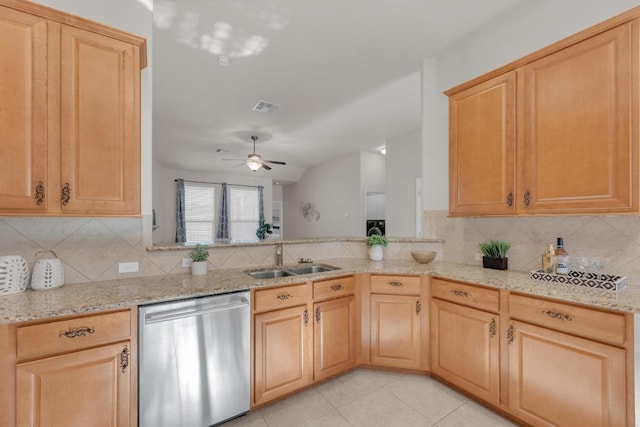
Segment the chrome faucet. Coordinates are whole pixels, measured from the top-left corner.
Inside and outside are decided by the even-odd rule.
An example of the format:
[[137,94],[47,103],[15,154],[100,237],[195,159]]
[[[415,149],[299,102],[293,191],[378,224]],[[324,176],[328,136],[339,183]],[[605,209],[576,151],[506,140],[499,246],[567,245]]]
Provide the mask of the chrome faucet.
[[283,264],[283,243],[278,243],[275,253],[276,259],[276,265],[278,266],[282,266]]

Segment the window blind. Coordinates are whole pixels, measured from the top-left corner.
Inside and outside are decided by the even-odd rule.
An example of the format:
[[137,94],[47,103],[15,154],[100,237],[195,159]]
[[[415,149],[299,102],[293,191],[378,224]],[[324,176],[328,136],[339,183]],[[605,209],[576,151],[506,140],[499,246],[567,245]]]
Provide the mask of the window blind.
[[237,242],[251,242],[258,241],[256,234],[259,225],[258,188],[229,186],[230,226],[230,236],[232,241]]
[[185,214],[186,236],[188,243],[193,243],[210,242],[214,241],[215,229],[215,189],[213,185],[201,183],[191,183],[185,182]]

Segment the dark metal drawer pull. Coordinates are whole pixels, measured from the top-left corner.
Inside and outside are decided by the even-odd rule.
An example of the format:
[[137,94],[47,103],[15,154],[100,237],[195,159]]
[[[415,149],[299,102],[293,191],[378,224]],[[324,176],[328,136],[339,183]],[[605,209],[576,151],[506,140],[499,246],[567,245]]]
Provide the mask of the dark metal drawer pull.
[[293,295],[289,293],[285,293],[281,294],[278,294],[276,298],[282,301],[287,300],[293,298]]
[[321,311],[320,307],[316,307],[315,316],[317,322],[320,322],[321,320]]
[[65,183],[65,184],[62,190],[61,198],[62,204],[63,206],[67,206],[69,204],[71,192],[69,183]]
[[344,287],[340,284],[335,284],[337,285],[332,285],[331,288],[332,290],[337,291],[344,289]]
[[83,337],[87,335],[88,334],[93,334],[96,330],[92,327],[81,327],[79,328],[71,328],[67,331],[59,333],[59,338],[63,336],[68,338]]
[[400,287],[404,286],[403,282],[397,281],[392,281],[388,282],[389,285],[395,287]]
[[465,297],[465,298],[469,296],[467,292],[463,290],[455,289],[450,292],[457,296],[461,297]]
[[307,308],[306,307],[303,313],[303,317],[304,325],[307,326],[308,326],[309,322],[309,312]]
[[125,374],[129,365],[129,355],[130,355],[128,347],[125,344],[124,348],[120,354],[120,368],[122,373]]
[[35,189],[35,195],[36,203],[38,206],[42,204],[44,200],[44,186],[42,182],[43,181],[39,181]]
[[508,344],[512,344],[514,341],[514,329],[513,325],[510,325],[507,331],[507,340]]
[[419,300],[417,301],[416,302],[416,313],[418,316],[421,310],[421,304]]
[[543,310],[542,313],[552,318],[564,321],[571,321],[572,319],[571,315],[564,314],[549,310]]
[[489,333],[491,338],[495,337],[497,329],[497,323],[495,319],[492,319],[489,325]]

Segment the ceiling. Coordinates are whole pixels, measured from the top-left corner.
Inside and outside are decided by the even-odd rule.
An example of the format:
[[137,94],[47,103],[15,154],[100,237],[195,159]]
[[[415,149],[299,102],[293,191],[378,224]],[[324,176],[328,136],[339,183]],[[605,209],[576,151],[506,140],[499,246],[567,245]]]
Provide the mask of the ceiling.
[[[371,151],[385,145],[387,139],[418,128],[421,124],[420,71],[423,58],[432,56],[523,0],[326,0],[320,1],[282,0],[154,0],[153,66],[153,157],[161,166],[178,169],[248,175],[257,174],[286,182],[297,181],[310,166],[359,150]],[[245,159],[252,151],[251,135],[257,135],[256,152],[265,159],[285,161],[287,166],[273,165],[273,170],[252,172],[239,161],[224,161],[225,158]],[[278,112],[258,112],[251,110],[260,99],[282,105]]]

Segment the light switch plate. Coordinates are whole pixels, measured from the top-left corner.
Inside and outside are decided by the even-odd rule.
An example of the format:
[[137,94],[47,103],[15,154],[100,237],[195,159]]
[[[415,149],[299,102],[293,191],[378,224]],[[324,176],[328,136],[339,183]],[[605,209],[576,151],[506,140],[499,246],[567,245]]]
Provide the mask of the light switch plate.
[[139,264],[136,260],[136,262],[127,262],[119,263],[118,266],[118,273],[134,273],[139,271]]

